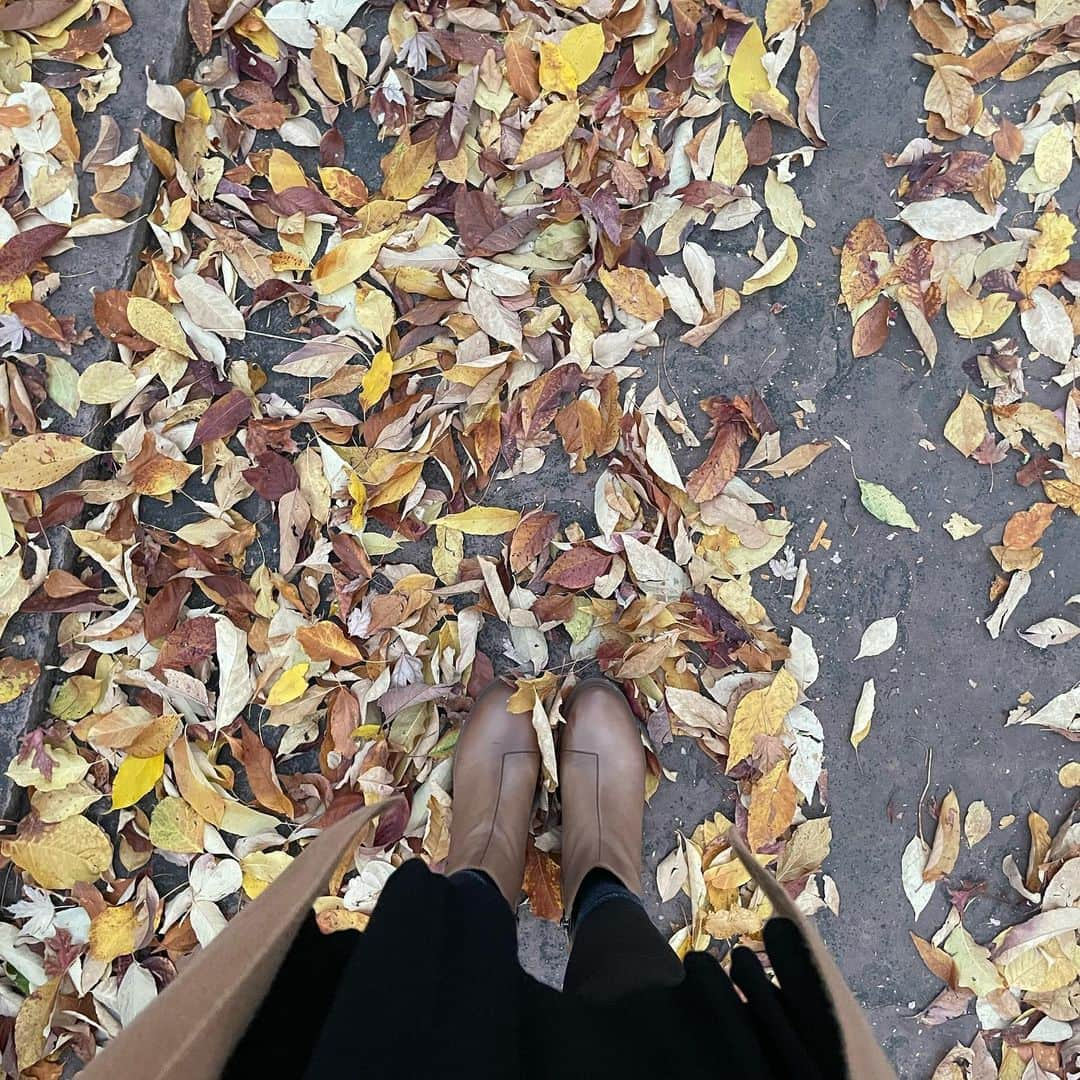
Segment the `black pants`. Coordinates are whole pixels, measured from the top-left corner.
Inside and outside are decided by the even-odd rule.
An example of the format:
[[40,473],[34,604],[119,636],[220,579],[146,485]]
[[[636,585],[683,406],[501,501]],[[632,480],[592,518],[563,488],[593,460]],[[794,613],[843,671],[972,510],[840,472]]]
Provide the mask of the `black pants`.
[[[266,1064],[269,1046],[276,1076],[335,1076],[343,1058],[343,1043],[356,1033],[357,1014],[365,1011],[355,991],[358,986],[377,996],[381,982],[400,983],[400,973],[370,970],[392,960],[382,948],[366,954],[355,946],[363,936],[350,932],[322,935],[312,917],[303,925],[257,1015],[231,1058],[225,1077],[249,1077]],[[401,895],[391,898],[396,938],[403,938],[399,926],[416,925],[415,949],[403,939],[396,959],[402,969],[415,971],[430,963],[440,969],[440,981],[453,986],[454,1038],[471,1037],[460,1026],[474,1022],[485,1027],[470,1035],[483,1044],[500,1040],[500,1026],[491,1023],[491,998],[511,1000],[520,993],[514,972],[496,959],[506,953],[511,935],[516,954],[516,919],[498,890],[485,873],[465,871],[446,879],[456,902],[443,911],[406,910],[417,890],[398,890]],[[647,988],[674,986],[683,979],[683,966],[633,894],[601,871],[586,878],[578,897],[572,928],[572,944],[562,991],[599,1004]],[[424,924],[452,920],[457,906],[469,915],[447,931],[455,948],[439,950],[439,943],[423,932]],[[466,971],[454,972],[462,956],[472,968],[479,957],[486,977],[482,986]],[[494,1046],[493,1057],[514,1056],[514,1048]],[[494,959],[490,965],[481,962],[488,953]],[[493,988],[489,980],[506,982]],[[441,1039],[430,1039],[436,1049]]]

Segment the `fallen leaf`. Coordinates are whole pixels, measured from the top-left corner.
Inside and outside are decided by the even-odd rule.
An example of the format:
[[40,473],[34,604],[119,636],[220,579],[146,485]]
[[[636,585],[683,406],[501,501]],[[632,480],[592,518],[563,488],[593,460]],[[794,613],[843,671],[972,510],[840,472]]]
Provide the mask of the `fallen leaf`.
[[529,902],[530,909],[536,917],[558,922],[563,916],[563,907],[560,868],[550,855],[539,849],[530,840],[526,852],[523,888]]
[[891,649],[896,641],[898,629],[898,622],[896,617],[886,617],[874,621],[865,629],[862,636],[859,650],[854,659],[877,656]]
[[40,490],[56,483],[96,455],[96,451],[75,437],[52,433],[35,433],[19,439],[0,456],[0,488],[16,491]]
[[889,489],[879,483],[867,481],[857,478],[860,490],[861,501],[863,505],[875,518],[886,524],[919,532],[919,527],[914,521],[904,505]]
[[954,541],[975,535],[982,529],[982,525],[974,522],[957,512],[953,512],[943,523],[943,527]]
[[453,528],[469,535],[491,536],[500,535],[515,530],[522,518],[519,511],[496,507],[473,506],[468,510],[440,518],[438,523],[444,527]]
[[949,417],[944,428],[945,438],[966,457],[970,457],[982,444],[988,432],[983,411],[978,401],[965,390],[956,408]]
[[992,818],[989,810],[984,802],[980,800],[969,804],[964,819],[964,834],[970,849],[980,842],[989,834],[992,824]]
[[733,716],[730,734],[727,768],[728,772],[752,753],[756,737],[763,735],[775,735],[780,732],[784,719],[797,702],[800,690],[796,681],[786,669],[781,669],[767,687],[749,692],[740,700]]
[[869,733],[871,727],[875,705],[876,689],[874,679],[870,678],[864,682],[856,708],[850,738],[850,743],[856,750]]
[[153,789],[164,773],[165,756],[163,752],[150,757],[126,756],[118,768],[113,782],[112,805],[113,810],[132,806]]
[[952,873],[958,857],[960,844],[960,816],[958,800],[954,790],[950,790],[941,803],[934,839],[923,874],[924,881],[934,882]]
[[37,824],[7,840],[0,842],[0,850],[17,865],[31,875],[38,885],[47,889],[71,889],[76,883],[96,881],[111,865],[113,851],[108,836],[97,826],[82,816],[74,816],[53,824]]

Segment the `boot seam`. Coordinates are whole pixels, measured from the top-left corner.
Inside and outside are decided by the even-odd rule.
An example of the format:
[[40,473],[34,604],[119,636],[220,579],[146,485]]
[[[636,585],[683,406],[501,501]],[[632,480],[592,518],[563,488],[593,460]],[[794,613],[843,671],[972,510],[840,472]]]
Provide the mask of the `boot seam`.
[[522,754],[531,755],[537,754],[537,751],[527,750],[513,750],[504,752],[500,758],[500,771],[495,803],[492,812],[487,836],[483,847],[477,861],[482,863],[487,855],[494,837],[503,792],[506,760],[509,756]]

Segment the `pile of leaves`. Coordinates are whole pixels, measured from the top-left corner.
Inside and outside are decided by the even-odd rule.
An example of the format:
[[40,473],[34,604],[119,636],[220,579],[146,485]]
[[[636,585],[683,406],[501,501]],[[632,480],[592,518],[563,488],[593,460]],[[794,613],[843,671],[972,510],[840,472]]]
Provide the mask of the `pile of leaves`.
[[[942,434],[957,451],[986,469],[991,486],[995,465],[1013,469],[1017,484],[1038,499],[1011,515],[991,553],[1000,570],[990,586],[986,631],[998,639],[1029,589],[1044,556],[1039,541],[1054,521],[1080,514],[1080,365],[1076,341],[1080,323],[1080,263],[1073,257],[1076,221],[1055,197],[1074,167],[1080,73],[1069,69],[1045,82],[1016,123],[1004,116],[988,100],[995,82],[1016,82],[1075,63],[1080,35],[1080,4],[1042,0],[1017,5],[911,2],[909,20],[929,49],[914,56],[929,69],[924,96],[926,132],[884,159],[897,172],[896,191],[906,238],[891,244],[886,229],[872,218],[859,221],[844,242],[840,257],[840,299],[852,318],[852,354],[865,358],[883,349],[898,318],[905,322],[929,365],[935,364],[942,325],[962,340],[977,342],[963,366],[964,384]],[[947,985],[922,1016],[927,1024],[940,1024],[974,1009],[983,1030],[973,1044],[950,1053],[934,1075],[940,1080],[1074,1075],[1080,1057],[1075,1032],[1080,971],[1075,960],[1080,911],[1073,881],[1080,853],[1071,816],[1052,837],[1047,821],[1033,812],[1026,873],[1010,854],[1003,872],[1017,894],[1035,907],[1031,916],[981,945],[961,921],[972,892],[964,887],[948,890],[953,903],[944,925],[927,940],[911,935],[927,967]],[[904,852],[902,882],[917,920],[937,885],[954,871],[962,841],[958,797],[951,791],[939,805],[932,845],[923,836],[922,822]],[[1036,710],[1027,692],[1007,722],[1051,728],[1075,739],[1080,721],[1080,697],[1073,687]],[[1065,616],[1065,604],[1080,601],[1076,595],[1063,599],[1062,614],[1031,625],[1019,635],[1037,649],[1062,646],[1080,634],[1080,627]],[[962,829],[971,848],[991,830],[990,812],[981,800],[968,807]],[[983,526],[956,512],[942,523],[954,541],[976,535]],[[1001,1038],[1000,1072],[988,1046]]]
[[[804,442],[783,452],[779,427],[759,394],[706,396],[709,447],[684,477],[668,440],[699,445],[678,402],[638,390],[636,356],[661,345],[661,320],[700,347],[751,298],[792,274],[807,220],[792,182],[822,147],[816,54],[799,37],[824,4],[769,3],[763,26],[726,3],[474,7],[396,2],[375,35],[356,23],[361,0],[190,1],[189,29],[203,60],[175,87],[147,80],[147,104],[175,123],[175,150],[102,121],[99,145],[82,163],[97,178],[96,213],[71,218],[66,237],[106,228],[130,207],[109,195],[136,153],[148,155],[162,178],[149,220],[152,242],[130,287],[96,294],[92,328],[49,315],[47,255],[64,242],[59,232],[33,234],[33,145],[74,166],[63,93],[11,90],[0,108],[42,132],[10,170],[7,203],[23,210],[0,253],[0,267],[15,268],[3,324],[11,349],[38,337],[58,346],[47,355],[16,353],[7,365],[0,477],[0,612],[58,612],[61,662],[44,721],[25,736],[7,775],[26,792],[27,814],[0,846],[24,884],[0,931],[6,1068],[58,1076],[66,1055],[86,1060],[173,979],[178,963],[283,871],[310,837],[354,808],[402,791],[407,800],[372,824],[316,909],[325,931],[363,927],[388,875],[406,857],[443,863],[452,819],[451,754],[469,703],[503,666],[517,679],[511,707],[531,716],[543,753],[543,785],[525,887],[538,914],[559,916],[556,742],[563,703],[582,666],[593,663],[621,684],[646,733],[650,792],[666,777],[655,751],[674,735],[691,735],[738,786],[735,823],[803,904],[836,903],[834,886],[815,877],[828,846],[828,821],[805,821],[821,777],[822,726],[801,701],[819,666],[806,634],[783,641],[752,589],[751,573],[766,566],[795,584],[794,611],[806,606],[811,574],[784,544],[793,524],[762,485],[805,469],[829,444]],[[695,908],[677,948],[758,932],[765,912],[712,821],[668,865],[667,896],[685,880]],[[590,521],[562,520],[548,508],[493,505],[490,485],[547,467],[587,473],[595,494]],[[346,117],[366,106],[388,146],[377,188],[346,167]],[[700,237],[755,225],[748,256],[726,285]],[[50,430],[59,409],[97,408],[106,425],[100,449]],[[59,353],[94,331],[116,345],[114,356],[77,372]],[[2,660],[0,694],[12,701],[40,676],[35,657]],[[79,557],[72,568],[48,568],[46,529],[68,525]],[[895,513],[888,491],[867,483],[863,501],[879,518]],[[0,11],[59,9],[78,19],[91,4],[38,1]],[[114,69],[104,60],[83,91],[92,108]],[[282,337],[291,347],[277,362],[253,359]],[[119,23],[117,0],[100,0],[104,26]],[[18,32],[37,49],[41,23]],[[744,119],[721,116],[725,93]]]

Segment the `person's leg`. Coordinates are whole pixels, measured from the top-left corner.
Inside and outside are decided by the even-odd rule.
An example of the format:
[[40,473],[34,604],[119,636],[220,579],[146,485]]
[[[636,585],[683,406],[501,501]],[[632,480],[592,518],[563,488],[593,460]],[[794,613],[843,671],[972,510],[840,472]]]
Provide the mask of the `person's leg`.
[[562,868],[564,899],[571,917],[572,948],[563,989],[601,1000],[649,987],[674,985],[682,979],[682,965],[644,911],[640,897],[641,857],[645,775],[644,753],[638,726],[620,690],[607,680],[594,679],[583,682],[573,693],[566,712],[567,720],[560,749],[560,785],[563,814],[563,849]]
[[563,990],[601,1002],[647,988],[677,985],[683,978],[682,964],[648,916],[641,900],[610,872],[595,868],[587,874],[578,890],[570,925],[572,946],[563,984]]

